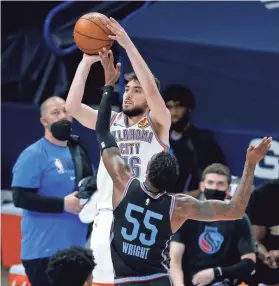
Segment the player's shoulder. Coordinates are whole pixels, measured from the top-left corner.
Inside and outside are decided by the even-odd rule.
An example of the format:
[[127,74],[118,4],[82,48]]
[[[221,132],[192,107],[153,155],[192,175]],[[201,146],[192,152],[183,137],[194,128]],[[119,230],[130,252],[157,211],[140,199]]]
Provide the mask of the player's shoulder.
[[[164,116],[164,122],[163,127],[166,127],[164,128],[169,129],[171,125],[171,114],[168,108],[166,108]],[[153,114],[151,110],[146,116],[151,122],[155,126],[159,125],[159,126],[163,125],[161,123],[157,121],[156,117]]]
[[43,149],[45,149],[45,142],[43,142],[47,139],[42,138],[38,140],[24,149],[21,153],[20,156],[41,156],[42,154]]

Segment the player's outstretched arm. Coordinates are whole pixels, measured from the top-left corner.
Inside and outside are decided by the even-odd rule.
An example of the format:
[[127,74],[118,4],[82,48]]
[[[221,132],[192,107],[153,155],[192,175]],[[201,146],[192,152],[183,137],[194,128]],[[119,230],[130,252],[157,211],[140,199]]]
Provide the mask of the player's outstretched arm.
[[186,219],[191,219],[203,221],[228,220],[234,220],[242,218],[245,212],[252,190],[255,169],[258,162],[263,159],[271,145],[272,138],[263,138],[260,144],[256,147],[250,146],[247,151],[244,169],[240,184],[230,201],[228,202],[213,200],[200,201],[189,196],[185,195],[177,195],[176,204],[177,211]]
[[114,138],[110,132],[110,120],[112,99],[113,87],[114,86],[108,85],[104,87],[104,91],[98,112],[96,128],[97,139],[100,147],[102,159],[107,170],[113,181],[114,187],[114,194],[113,199],[114,207],[116,207],[120,201],[126,185],[131,176],[130,168],[126,165],[121,157],[120,151]]
[[82,100],[84,93],[85,86],[88,75],[92,65],[93,64],[98,61],[100,61],[100,56],[91,56],[84,54],[83,58],[79,65],[77,69],[69,91],[66,102],[66,110],[78,121],[87,128],[94,129],[96,124],[97,116],[98,111],[93,109],[85,104],[82,104]]
[[117,40],[120,45],[125,49],[129,58],[133,68],[142,87],[144,92],[145,92],[148,105],[151,111],[151,116],[153,121],[169,129],[171,122],[171,118],[170,114],[160,93],[156,83],[153,75],[151,71],[137,49],[121,25],[110,16],[110,20],[108,24],[108,28],[114,33],[114,36],[108,36],[112,39]]

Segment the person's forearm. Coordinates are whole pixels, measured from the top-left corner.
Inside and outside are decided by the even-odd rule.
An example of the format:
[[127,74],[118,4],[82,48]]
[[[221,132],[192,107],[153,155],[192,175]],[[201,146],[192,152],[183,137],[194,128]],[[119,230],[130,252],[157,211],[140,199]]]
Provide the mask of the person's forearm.
[[243,279],[247,279],[254,273],[255,269],[255,262],[250,259],[247,258],[243,259],[239,262],[231,266],[227,267],[217,267],[213,269],[216,281],[217,280],[221,280],[226,278],[231,279],[236,279],[234,278]]
[[181,268],[181,267],[172,266],[170,269],[170,276],[174,286],[184,286],[184,274],[182,269]]
[[99,107],[97,120],[96,125],[96,133],[100,135],[101,134],[110,133],[110,124],[111,114],[112,106],[111,108],[112,102],[113,86],[106,85],[104,88],[101,102]]
[[19,188],[14,187],[16,188],[13,188],[13,200],[14,204],[16,207],[31,211],[41,212],[46,213],[62,213],[64,210],[64,198],[48,197],[42,196],[37,194],[35,189]]
[[243,173],[239,187],[236,190],[229,204],[231,205],[230,211],[234,213],[238,218],[242,218],[244,214],[250,198],[252,191],[253,184],[254,178],[255,165],[250,163],[246,161],[245,164]]
[[96,134],[100,149],[102,154],[104,150],[113,147],[117,147],[118,150],[118,146],[113,136],[111,135],[110,130],[110,121],[112,98],[113,91],[113,87],[111,86],[105,86],[104,89],[103,93],[102,98],[98,112],[98,115],[96,125]]
[[134,71],[147,97],[151,96],[159,92],[153,75],[151,71],[146,63],[135,46],[132,42],[128,45],[130,46],[126,48],[126,51]]
[[265,259],[265,258],[268,253],[268,250],[266,248],[261,242],[257,241],[257,245],[258,257],[263,263]]
[[81,104],[84,93],[86,82],[91,66],[90,64],[85,62],[86,61],[81,61],[77,69],[73,80],[66,100],[66,104],[65,106],[67,111],[72,115],[73,115],[78,111],[81,106]]

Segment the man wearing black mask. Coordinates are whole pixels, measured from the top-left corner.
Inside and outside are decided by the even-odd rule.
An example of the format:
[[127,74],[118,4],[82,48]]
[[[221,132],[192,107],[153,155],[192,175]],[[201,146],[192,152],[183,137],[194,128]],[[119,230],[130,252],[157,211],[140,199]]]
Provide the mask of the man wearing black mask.
[[[45,136],[24,150],[17,159],[13,169],[13,179],[12,184],[14,205],[23,209],[22,226],[21,260],[32,286],[48,285],[46,274],[49,258],[58,251],[74,246],[86,247],[86,240],[88,225],[81,222],[78,215],[82,207],[79,197],[78,182],[83,178],[93,175],[92,165],[86,151],[77,136],[71,135],[72,127],[72,118],[65,110],[65,101],[58,97],[49,97],[41,106],[41,122],[45,130]],[[84,194],[84,182],[82,188]]]
[[180,85],[169,85],[162,94],[167,107],[171,114],[170,143],[171,150],[172,150],[178,161],[180,172],[180,176],[173,191],[177,193],[186,191],[190,191],[198,189],[202,171],[205,167],[213,163],[220,163],[225,164],[225,160],[223,152],[217,144],[209,131],[199,129],[190,122],[190,114],[195,108],[195,99],[190,89]]
[[[170,249],[171,267],[170,266],[171,275],[174,286],[193,285],[197,286],[213,285],[214,283],[222,281],[221,285],[234,285],[236,281],[239,282],[247,280],[255,270],[256,255],[255,252],[255,243],[252,238],[250,223],[246,215],[242,219],[233,221],[225,221],[207,222],[188,220],[182,226],[174,236],[171,243]],[[200,183],[200,192],[199,199],[203,200],[206,199],[224,200],[229,198],[231,178],[230,172],[228,168],[221,164],[212,164],[205,169],[202,174],[202,180]]]

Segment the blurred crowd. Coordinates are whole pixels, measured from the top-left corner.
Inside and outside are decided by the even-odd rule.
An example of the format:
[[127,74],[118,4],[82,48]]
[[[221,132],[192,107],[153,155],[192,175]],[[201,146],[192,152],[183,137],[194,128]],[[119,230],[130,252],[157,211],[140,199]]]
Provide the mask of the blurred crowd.
[[[173,236],[170,251],[171,278],[175,286],[187,285],[238,285],[242,282],[248,285],[257,285],[262,283],[268,285],[279,285],[279,179],[258,186],[253,193],[247,210],[247,214],[242,220],[210,222],[186,221],[179,231]],[[170,132],[170,148],[178,160],[180,168],[180,177],[175,188],[176,192],[186,192],[201,200],[211,199],[220,200],[230,200],[232,178],[229,170],[226,166],[225,156],[209,131],[200,129],[191,122],[191,114],[196,107],[195,99],[191,90],[180,85],[171,85],[163,93],[166,104],[171,113],[172,121]]]

